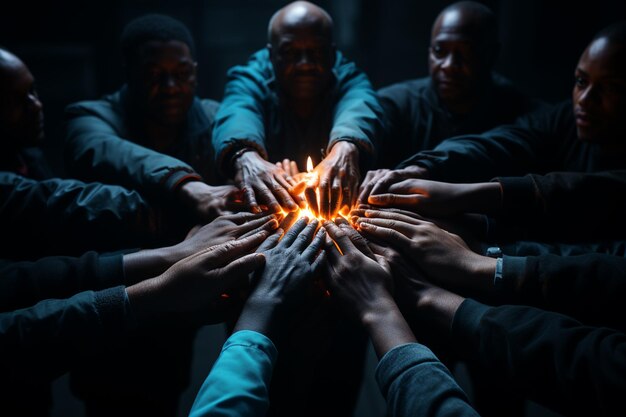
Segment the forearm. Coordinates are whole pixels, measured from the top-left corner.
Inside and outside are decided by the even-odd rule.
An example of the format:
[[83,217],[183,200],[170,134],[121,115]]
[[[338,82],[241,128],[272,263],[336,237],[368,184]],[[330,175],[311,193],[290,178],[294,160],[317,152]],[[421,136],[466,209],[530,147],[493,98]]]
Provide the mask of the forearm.
[[374,308],[364,314],[361,320],[371,339],[375,350],[378,357],[381,358],[389,351],[395,347],[403,344],[417,342],[406,321],[393,300],[389,299],[381,299]]
[[625,385],[623,376],[626,371],[626,335],[613,329],[588,327],[566,316],[525,306],[512,306],[490,307],[467,299],[458,310],[452,330],[452,344],[463,347],[462,352],[500,380],[506,381],[531,399],[549,407],[560,413],[576,415],[581,414],[614,415],[616,410],[623,415],[624,407],[619,394],[624,392]]
[[461,212],[490,214],[502,208],[502,190],[499,182],[486,182],[484,183],[458,184],[455,187],[459,189],[456,203]]
[[272,340],[274,344],[278,346],[286,325],[286,318],[279,302],[275,302],[271,300],[257,300],[253,298],[249,298],[246,302],[232,333],[243,330],[248,330],[260,333]]

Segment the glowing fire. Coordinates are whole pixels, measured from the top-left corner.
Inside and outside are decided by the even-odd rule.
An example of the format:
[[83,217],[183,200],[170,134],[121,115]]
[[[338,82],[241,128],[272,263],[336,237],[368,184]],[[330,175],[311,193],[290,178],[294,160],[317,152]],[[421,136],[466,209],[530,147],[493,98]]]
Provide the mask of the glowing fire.
[[[320,195],[320,191],[317,185],[313,191],[310,187],[316,185],[318,180],[318,175],[314,170],[312,158],[308,155],[306,166],[307,172],[301,174],[301,183],[305,183],[300,187],[294,187],[294,189],[302,190],[298,194],[303,197],[307,207],[297,209],[295,212],[296,219],[294,221],[300,218],[305,217],[312,219],[317,218],[321,223],[325,220],[334,220],[338,217],[342,217],[350,222],[349,217],[350,207],[345,206],[339,211],[335,217],[329,218],[322,216],[319,209]],[[309,205],[312,200],[316,201],[318,205],[317,210],[318,214],[316,215]],[[310,196],[308,199],[305,193],[314,191],[316,197]],[[283,209],[281,213],[285,216],[291,214]]]

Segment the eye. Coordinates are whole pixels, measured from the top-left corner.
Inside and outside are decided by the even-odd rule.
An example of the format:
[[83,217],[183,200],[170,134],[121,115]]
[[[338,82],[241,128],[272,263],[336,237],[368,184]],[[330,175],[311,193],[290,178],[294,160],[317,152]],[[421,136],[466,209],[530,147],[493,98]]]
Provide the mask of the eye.
[[576,87],[580,88],[584,88],[587,87],[588,83],[587,79],[585,77],[579,76],[575,76],[575,83]]
[[435,56],[437,58],[441,58],[445,56],[445,51],[443,47],[439,45],[434,45],[432,46],[431,47],[431,51],[434,57]]

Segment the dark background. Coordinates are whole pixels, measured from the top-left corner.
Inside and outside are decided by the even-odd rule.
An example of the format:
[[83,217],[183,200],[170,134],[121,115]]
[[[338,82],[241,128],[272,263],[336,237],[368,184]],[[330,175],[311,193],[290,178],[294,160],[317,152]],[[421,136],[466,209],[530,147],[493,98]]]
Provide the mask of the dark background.
[[[3,11],[0,17],[0,44],[10,49],[24,60],[36,78],[39,92],[45,106],[47,142],[46,150],[56,168],[61,169],[62,114],[64,106],[74,101],[97,98],[118,88],[123,79],[118,39],[124,25],[131,19],[145,13],[154,12],[169,14],[187,24],[196,40],[199,68],[199,96],[221,100],[226,70],[233,65],[243,63],[250,54],[265,45],[267,22],[272,13],[287,2],[275,0],[132,0],[86,1],[51,1],[40,4],[26,0],[14,3],[12,12]],[[553,102],[567,98],[571,91],[574,68],[581,53],[593,35],[607,24],[626,18],[626,2],[618,0],[597,0],[580,3],[538,0],[484,0],[496,13],[500,24],[500,38],[503,46],[497,69],[529,94]],[[427,50],[432,22],[441,9],[452,1],[382,0],[337,0],[316,2],[334,16],[337,46],[368,73],[376,88],[405,79],[427,76]]]
[[[74,101],[97,98],[118,89],[123,80],[118,39],[124,25],[134,17],[151,12],[170,14],[187,24],[195,38],[199,65],[199,96],[221,100],[227,68],[245,62],[249,55],[265,45],[267,23],[273,12],[288,2],[275,0],[131,0],[48,1],[41,4],[26,0],[14,1],[8,13],[8,2],[3,3],[4,9],[0,15],[0,43],[22,58],[34,74],[45,109],[47,142],[45,148],[54,168],[62,175],[61,145],[63,134],[62,118],[64,106]],[[553,102],[569,98],[573,82],[573,74],[578,58],[595,33],[608,24],[626,18],[626,2],[622,0],[600,0],[577,2],[538,0],[490,0],[483,2],[493,9],[499,20],[502,52],[496,68],[530,95]],[[335,0],[316,2],[334,16],[337,46],[368,73],[375,89],[405,79],[427,76],[427,50],[432,22],[449,1],[391,0]],[[181,416],[186,414],[224,339],[223,329],[214,327],[204,331],[197,339],[192,384],[181,402]],[[365,382],[356,416],[384,414],[384,405],[371,376],[376,360],[372,353],[368,367],[369,377]],[[80,405],[72,401],[64,382],[55,386],[55,415],[80,415]],[[532,410],[527,415],[552,415]]]

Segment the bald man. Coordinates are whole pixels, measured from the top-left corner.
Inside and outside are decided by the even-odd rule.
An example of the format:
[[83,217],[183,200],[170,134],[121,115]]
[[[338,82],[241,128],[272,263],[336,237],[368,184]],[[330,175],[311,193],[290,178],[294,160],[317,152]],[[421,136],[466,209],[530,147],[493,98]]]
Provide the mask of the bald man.
[[380,142],[378,166],[382,168],[393,168],[404,159],[419,151],[433,148],[446,138],[463,134],[480,133],[502,124],[511,123],[519,116],[531,110],[535,104],[520,92],[505,78],[492,71],[499,53],[500,45],[498,40],[496,15],[487,7],[477,2],[463,1],[448,6],[437,17],[432,28],[428,59],[430,76],[401,82],[381,89],[378,93],[381,104],[385,111],[385,124],[386,140]]
[[217,114],[213,138],[218,167],[225,176],[232,178],[239,187],[244,190],[245,198],[253,211],[259,211],[262,205],[273,211],[293,211],[305,202],[289,192],[294,180],[287,172],[272,163],[287,158],[303,164],[308,155],[315,161],[318,182],[310,185],[320,187],[320,201],[308,200],[313,210],[326,217],[334,216],[343,205],[351,205],[355,197],[361,171],[371,163],[375,154],[374,139],[381,128],[380,119],[382,111],[368,78],[336,50],[333,39],[333,23],[331,17],[322,9],[308,2],[296,1],[282,8],[271,18],[268,29],[268,45],[251,56],[248,64],[231,68],[222,104]]
[[35,179],[44,179],[52,176],[52,172],[48,166],[39,147],[43,144],[44,136],[44,126],[43,105],[37,93],[33,76],[27,67],[17,56],[6,50],[0,48],[0,94],[4,99],[0,101],[0,170],[14,172]]

